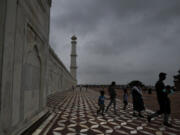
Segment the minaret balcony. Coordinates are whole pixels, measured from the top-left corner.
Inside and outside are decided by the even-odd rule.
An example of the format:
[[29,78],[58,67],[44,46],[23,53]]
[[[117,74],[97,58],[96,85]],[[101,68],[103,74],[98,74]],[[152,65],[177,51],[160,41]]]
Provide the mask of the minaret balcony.
[[69,68],[73,69],[77,69],[79,67],[75,66],[72,66]]
[[77,54],[71,54],[72,57],[77,57]]

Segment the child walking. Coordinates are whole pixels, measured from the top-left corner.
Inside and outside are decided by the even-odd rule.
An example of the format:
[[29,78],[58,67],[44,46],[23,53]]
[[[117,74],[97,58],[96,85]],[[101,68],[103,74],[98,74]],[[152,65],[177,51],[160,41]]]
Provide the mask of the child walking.
[[168,95],[171,94],[175,93],[174,92],[171,87],[172,86],[167,85],[165,88],[164,90],[163,88],[163,92],[164,92],[166,96],[165,97],[166,100],[164,101],[165,103],[165,107],[164,108],[166,115],[166,117],[164,119],[165,123],[164,121],[164,125],[171,126],[172,126],[169,122],[169,117],[171,113],[171,103],[170,99]]
[[127,89],[124,89],[123,100],[124,106],[123,108],[125,111],[128,104],[128,94]]
[[104,102],[105,98],[104,95],[104,91],[100,91],[100,95],[98,99],[99,110],[98,108],[97,113],[98,114],[101,112],[102,115],[104,115],[104,109],[105,107]]

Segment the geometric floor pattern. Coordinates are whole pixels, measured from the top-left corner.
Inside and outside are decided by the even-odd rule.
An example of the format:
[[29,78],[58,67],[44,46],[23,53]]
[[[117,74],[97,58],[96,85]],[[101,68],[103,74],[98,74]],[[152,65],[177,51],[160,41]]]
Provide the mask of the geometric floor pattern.
[[[180,135],[180,120],[176,119],[171,119],[170,121],[173,126],[172,128],[167,127],[162,125],[162,117],[154,118],[150,124],[146,121],[147,114],[151,112],[150,110],[146,110],[144,113],[145,118],[136,117],[132,116],[132,105],[130,104],[128,105],[127,110],[123,110],[123,103],[119,100],[117,100],[117,114],[115,115],[111,109],[106,113],[102,117],[102,115],[96,113],[98,108],[97,99],[100,94],[91,90],[85,91],[81,91],[77,90],[75,91],[70,91],[62,93],[57,94],[49,98],[48,105],[52,113],[50,117],[43,123],[41,127],[34,132],[33,135],[91,135],[135,135],[133,134],[142,135]],[[105,103],[107,105],[109,101],[108,99]]]

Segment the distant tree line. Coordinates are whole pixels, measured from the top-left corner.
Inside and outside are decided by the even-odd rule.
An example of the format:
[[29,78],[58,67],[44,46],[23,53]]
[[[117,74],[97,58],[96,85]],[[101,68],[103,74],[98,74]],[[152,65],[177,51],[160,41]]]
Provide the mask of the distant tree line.
[[[141,82],[142,81],[136,80],[134,80],[125,85],[116,85],[116,88],[121,89],[130,88],[136,84],[137,83],[139,83],[144,91],[148,90],[149,91],[154,90],[154,86],[148,86]],[[77,87],[81,87],[94,88],[108,88],[109,86],[109,84],[78,84]],[[177,75],[174,76],[174,81],[175,87],[172,88],[175,90],[179,90],[180,92],[180,70],[179,70]]]

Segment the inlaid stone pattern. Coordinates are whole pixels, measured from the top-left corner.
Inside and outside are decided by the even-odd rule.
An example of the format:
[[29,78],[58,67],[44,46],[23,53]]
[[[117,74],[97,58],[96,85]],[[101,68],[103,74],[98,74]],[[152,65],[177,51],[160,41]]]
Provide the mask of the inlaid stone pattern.
[[[48,121],[39,134],[42,135],[72,135],[132,135],[136,134],[141,135],[180,135],[180,120],[176,119],[172,119],[169,121],[173,124],[173,128],[166,127],[162,125],[162,117],[154,118],[151,123],[148,123],[146,119],[147,115],[151,110],[144,111],[145,118],[135,117],[132,116],[132,106],[133,105],[129,104],[127,110],[123,110],[123,103],[119,100],[117,100],[117,111],[118,109],[116,116],[113,112],[113,107],[106,113],[102,116],[101,114],[97,115],[97,110],[98,106],[97,103],[98,93],[94,92],[91,90],[85,91],[81,91],[77,90],[75,91],[69,91],[63,94],[63,98],[61,93],[57,94],[49,98],[48,106],[51,110],[53,115],[52,119]],[[108,99],[105,103],[107,105],[109,101]]]

